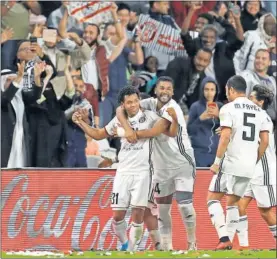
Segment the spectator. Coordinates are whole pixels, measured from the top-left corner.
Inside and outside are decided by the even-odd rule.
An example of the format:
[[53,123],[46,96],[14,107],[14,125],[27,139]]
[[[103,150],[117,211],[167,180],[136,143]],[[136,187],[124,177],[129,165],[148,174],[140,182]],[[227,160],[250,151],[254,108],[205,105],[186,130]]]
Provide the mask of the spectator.
[[148,94],[152,93],[155,85],[156,85],[157,79],[158,60],[157,58],[153,56],[149,56],[149,57],[145,59],[144,66],[144,70],[142,71],[138,71],[133,77],[131,81],[133,81],[131,83],[134,87],[139,88],[140,92],[143,92]]
[[[173,18],[169,15],[168,14],[169,6],[169,2],[167,1],[151,1],[150,4],[150,9],[149,14],[152,19],[156,20],[161,23],[165,24],[175,29],[179,29],[178,25],[175,22]],[[158,58],[159,67],[158,68],[158,76],[165,70],[169,62],[174,59],[174,56],[165,54],[158,51],[145,48],[144,51],[145,57],[152,56],[154,56]]]
[[205,74],[210,77],[214,78],[218,84],[219,88],[219,100],[222,101],[226,100],[225,90],[225,86],[229,78],[235,74],[234,64],[233,61],[234,53],[241,47],[243,43],[236,37],[236,33],[232,25],[222,19],[217,19],[224,27],[226,31],[224,38],[227,41],[215,42],[218,36],[216,28],[212,25],[206,25],[201,32],[199,37],[193,40],[189,34],[181,34],[184,45],[187,52],[190,57],[194,57],[198,49],[202,47],[208,48],[212,51],[213,55],[211,61],[208,66],[205,70]]
[[269,51],[262,49],[261,49],[256,52],[254,64],[254,69],[252,70],[246,70],[241,72],[240,74],[245,80],[247,84],[247,88],[246,93],[248,97],[252,91],[254,86],[259,84],[268,87],[275,95],[275,97],[272,103],[269,107],[267,111],[272,120],[275,122],[276,118],[276,82],[274,78],[268,75],[268,69],[270,65],[270,55]]
[[241,17],[241,21],[243,28],[245,32],[251,30],[255,30],[257,29],[259,20],[262,15],[262,8],[261,1],[259,0],[253,0],[249,1],[245,1]]
[[16,168],[20,168],[30,166],[29,155],[29,137],[28,126],[26,118],[25,107],[22,96],[21,91],[20,84],[23,78],[25,63],[23,62],[18,65],[18,74],[7,69],[1,71],[1,115],[2,119],[1,128],[1,167]]
[[[109,77],[110,87],[105,99],[101,102],[100,107],[100,127],[104,127],[113,117],[118,104],[117,101],[117,97],[120,90],[127,85],[127,68],[129,62],[134,65],[142,65],[144,61],[143,53],[140,41],[140,34],[138,34],[136,38],[133,39],[133,43],[135,44],[135,49],[133,52],[129,47],[124,47],[122,51],[114,61],[110,64],[109,71]],[[122,23],[123,28],[126,30],[127,22],[127,17]],[[119,9],[118,16],[122,15],[123,9]],[[124,8],[125,15],[127,14],[127,10]],[[112,37],[109,35],[107,30],[107,37]]]
[[[121,52],[124,46],[126,41],[123,36],[122,29],[120,22],[117,17],[117,7],[114,3],[111,10],[115,22],[114,26],[116,29],[116,35],[114,35],[107,40],[100,43],[97,41],[100,35],[100,31],[99,27],[95,24],[89,24],[87,25],[83,34],[83,40],[88,44],[91,49],[90,60],[85,64],[81,67],[82,73],[82,77],[85,83],[93,85],[94,89],[100,92],[100,94],[104,99],[109,89],[109,84],[108,75],[109,67],[110,63],[114,61],[118,56]],[[59,28],[59,33],[62,38],[67,38],[66,26],[68,18],[68,12],[64,12],[64,15],[60,23]],[[105,35],[108,28],[107,26],[103,34]]]
[[209,64],[211,60],[212,54],[212,50],[205,48],[200,48],[197,52],[194,58],[186,57],[178,57],[169,63],[164,75],[172,78],[174,82],[174,94],[173,99],[179,103],[184,112],[186,109],[185,105],[190,109],[191,104],[198,101],[201,93],[200,88],[200,82],[204,79],[205,75],[204,71]]
[[83,131],[76,124],[72,122],[72,117],[73,113],[77,110],[82,115],[82,119],[89,125],[93,126],[93,112],[92,107],[88,100],[83,96],[86,90],[86,86],[81,78],[75,78],[74,83],[70,74],[69,69],[66,69],[66,72],[65,72],[67,84],[71,84],[71,88],[74,84],[75,90],[75,94],[73,98],[73,102],[71,107],[64,112],[68,121],[68,149],[66,163],[66,167],[87,167],[87,163],[85,151],[87,144],[87,140]]
[[276,45],[273,40],[273,36],[276,35],[276,19],[273,15],[269,13],[264,15],[260,18],[257,30],[251,31],[246,32],[244,36],[245,40],[243,46],[235,53],[234,62],[236,73],[239,73],[246,69],[247,70],[254,70],[254,61],[257,50],[262,48],[265,49],[272,48]]
[[[56,39],[56,42],[52,42],[44,41],[42,48],[44,53],[49,57],[51,61],[54,65],[57,71],[57,76],[51,80],[51,82],[58,98],[62,96],[66,88],[66,82],[64,74],[64,71],[66,63],[67,54],[69,54],[71,58],[71,67],[75,69],[80,67],[89,61],[91,52],[91,50],[87,43],[83,40],[75,33],[71,32],[66,34],[68,38],[60,40],[59,35]],[[71,51],[64,51],[59,49],[59,45],[68,43],[69,39],[76,45],[75,49]]]
[[[28,39],[27,38],[29,31],[29,13],[28,8],[33,14],[40,15],[40,6],[38,1],[24,1],[19,2],[13,1],[1,1],[1,35],[4,30],[9,28],[13,30],[13,36],[10,40],[5,42],[1,47],[1,65],[2,69],[6,68],[10,69],[13,68],[14,70],[13,63],[14,59],[16,55],[17,46],[20,40]],[[17,19],[20,17],[20,20]]]
[[[270,54],[271,63],[269,68],[268,70],[268,74],[269,76],[273,76],[274,77],[276,82],[277,82],[277,59],[276,46],[275,44],[274,48],[271,49]],[[276,35],[275,37],[275,43],[276,41]]]
[[207,77],[201,82],[200,90],[201,88],[201,93],[200,97],[198,101],[192,104],[190,108],[187,129],[188,127],[188,133],[190,137],[196,161],[196,167],[209,167],[213,164],[216,154],[218,144],[219,140],[219,136],[214,131],[220,126],[219,121],[219,111],[223,104],[217,101],[217,97],[219,92],[219,89],[214,79]]
[[175,20],[179,26],[182,26],[184,20],[187,16],[190,8],[192,4],[198,2],[201,4],[201,8],[197,10],[192,18],[191,25],[190,29],[193,29],[195,25],[195,23],[199,14],[206,13],[207,13],[213,9],[217,1],[173,1],[172,0],[171,5],[173,12],[173,16]]
[[189,29],[191,26],[191,20],[195,13],[195,12],[201,8],[202,8],[202,5],[198,4],[192,3],[189,8],[188,14],[187,15],[182,26],[182,34],[186,34],[189,30],[190,37],[191,36],[193,39],[198,37],[200,32],[201,32],[205,25],[209,24],[213,24],[214,20],[213,16],[207,13],[205,13],[199,14],[196,20],[194,27],[190,31]]
[[[66,7],[69,3],[71,1],[62,1],[62,5],[57,9],[52,12],[49,16],[47,22],[47,27],[49,27],[57,29],[59,28],[60,21],[61,21],[67,11],[67,7]],[[84,24],[80,24],[74,17],[70,16],[69,16],[67,20],[67,23],[66,27],[67,31],[74,30],[84,31]]]
[[122,3],[121,2],[118,6],[117,14],[123,28],[124,32],[125,33],[128,40],[131,40],[133,36],[132,31],[129,31],[128,29],[128,25],[130,21],[131,15],[130,17],[131,11],[131,10],[128,4]]

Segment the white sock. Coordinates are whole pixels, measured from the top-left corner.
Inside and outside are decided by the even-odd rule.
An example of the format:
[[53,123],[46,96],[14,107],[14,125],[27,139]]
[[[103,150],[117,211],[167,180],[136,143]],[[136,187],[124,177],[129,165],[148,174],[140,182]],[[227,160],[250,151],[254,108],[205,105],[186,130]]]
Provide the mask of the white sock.
[[237,233],[240,246],[247,247],[249,246],[248,235],[248,218],[246,214],[245,216],[241,216],[239,219],[239,222],[237,226]]
[[275,225],[271,226],[269,226],[270,231],[275,239],[277,239],[277,226]]
[[150,232],[150,236],[154,247],[155,247],[156,250],[160,250],[161,246],[161,238],[159,230],[151,230]]
[[172,227],[171,208],[171,204],[157,204],[158,210],[158,221],[160,234],[161,238],[161,242],[163,250],[167,251],[169,250],[173,250],[172,239]]
[[226,211],[227,209],[226,216],[226,223],[228,235],[231,242],[232,242],[238,226],[239,219],[239,215],[238,206],[227,206]]
[[184,222],[186,229],[187,235],[187,239],[189,243],[196,243],[196,213],[192,203],[188,203],[190,204],[178,204],[179,210],[181,214],[183,222]]
[[129,231],[129,236],[128,251],[134,251],[135,246],[138,244],[142,236],[143,232],[143,223],[136,223],[132,222],[131,224],[130,233]]
[[212,223],[214,226],[216,230],[219,237],[220,238],[224,237],[228,237],[228,235],[225,221],[225,217],[224,212],[219,200],[211,200],[207,202],[208,208],[208,209]]
[[117,222],[113,220],[112,223],[112,227],[115,233],[119,240],[122,244],[126,243],[128,240],[127,233],[126,228],[127,230],[127,224],[125,220],[119,221]]

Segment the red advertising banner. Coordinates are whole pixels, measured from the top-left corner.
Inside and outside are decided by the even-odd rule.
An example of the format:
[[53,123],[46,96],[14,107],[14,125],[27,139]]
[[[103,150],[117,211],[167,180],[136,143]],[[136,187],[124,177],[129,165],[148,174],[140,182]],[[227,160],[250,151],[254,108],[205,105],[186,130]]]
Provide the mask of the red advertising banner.
[[[1,194],[2,198],[1,208],[2,218],[2,251],[31,249],[42,250],[65,250],[74,249],[78,250],[101,249],[115,249],[118,244],[116,237],[111,229],[112,212],[110,208],[110,198],[115,171],[111,170],[24,170],[2,170],[1,180],[2,188]],[[206,196],[210,180],[212,176],[209,171],[198,170],[195,191],[194,201],[197,214],[197,236],[199,249],[214,249],[218,241],[216,233],[210,221],[206,204]],[[251,248],[275,248],[275,242],[269,231],[267,226],[261,218],[254,201],[248,209],[250,242]],[[176,205],[175,203],[172,210],[173,220],[173,244],[175,249],[186,249],[186,234]],[[140,246],[141,250],[151,248],[150,238],[146,229]],[[130,223],[130,211],[126,220]]]

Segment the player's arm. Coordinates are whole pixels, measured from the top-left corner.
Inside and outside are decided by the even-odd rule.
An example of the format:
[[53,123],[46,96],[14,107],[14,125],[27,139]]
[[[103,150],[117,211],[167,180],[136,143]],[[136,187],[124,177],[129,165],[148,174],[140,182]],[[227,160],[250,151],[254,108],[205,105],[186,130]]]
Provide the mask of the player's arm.
[[104,139],[108,137],[110,137],[105,128],[98,129],[96,128],[91,128],[91,126],[81,119],[78,113],[74,113],[72,117],[72,121],[78,125],[87,135],[96,140],[100,140]]
[[125,136],[124,136],[127,140],[127,141],[131,143],[135,143],[137,141],[137,137],[134,130],[131,127],[128,122],[126,113],[125,113],[124,109],[120,106],[116,109],[116,116],[121,125],[125,131]]
[[268,131],[261,131],[259,135],[260,139],[260,144],[258,149],[258,153],[257,164],[258,162],[264,154],[268,146],[269,142],[269,135]]
[[145,138],[150,138],[158,136],[163,133],[170,137],[174,137],[177,136],[178,130],[178,122],[176,113],[174,109],[175,108],[168,108],[167,111],[168,115],[171,117],[170,120],[163,118],[159,119],[154,125],[153,128],[145,130],[137,131],[136,134],[138,139]]

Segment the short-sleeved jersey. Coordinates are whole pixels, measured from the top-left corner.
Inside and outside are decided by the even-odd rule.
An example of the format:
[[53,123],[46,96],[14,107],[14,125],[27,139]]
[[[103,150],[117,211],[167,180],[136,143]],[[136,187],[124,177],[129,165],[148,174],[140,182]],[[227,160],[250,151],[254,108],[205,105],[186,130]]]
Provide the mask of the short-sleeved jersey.
[[270,117],[268,115],[268,120],[271,124],[271,130],[269,133],[269,144],[264,154],[261,159],[257,164],[256,166],[254,175],[251,181],[252,184],[269,186],[267,185],[276,185],[276,147],[274,133],[273,128],[273,124],[271,121]]
[[175,109],[177,115],[179,127],[177,136],[173,138],[167,136],[163,134],[154,140],[153,162],[155,174],[160,174],[164,171],[165,174],[167,169],[175,169],[183,167],[184,165],[188,163],[195,166],[194,158],[189,155],[187,151],[189,150],[192,151],[191,143],[189,137],[187,133],[187,129],[186,124],[183,113],[179,105],[172,99],[157,112],[157,99],[153,98],[149,98],[141,101],[140,103],[142,108],[146,110],[150,110],[157,113],[161,117],[166,119],[172,122],[171,116],[166,112],[167,108],[171,107]]
[[219,114],[221,127],[228,127],[232,129],[231,137],[222,164],[222,170],[224,173],[242,177],[252,178],[254,174],[256,165],[259,143],[259,135],[261,131],[271,131],[271,125],[269,121],[266,112],[260,108],[247,98],[245,97],[238,97],[234,101],[227,104],[222,107]]
[[[153,149],[152,139],[141,139],[134,143],[129,143],[125,138],[121,138],[121,148],[118,157],[119,163],[117,169],[117,173],[131,175],[135,175],[140,174],[144,172],[149,172],[152,166],[151,159],[151,153]],[[161,119],[154,113],[150,111],[141,112],[141,110],[133,117],[128,119],[130,125],[135,131],[140,130],[151,129],[157,120]],[[108,134],[112,136],[114,127],[121,127],[120,123],[116,117],[105,127]]]

